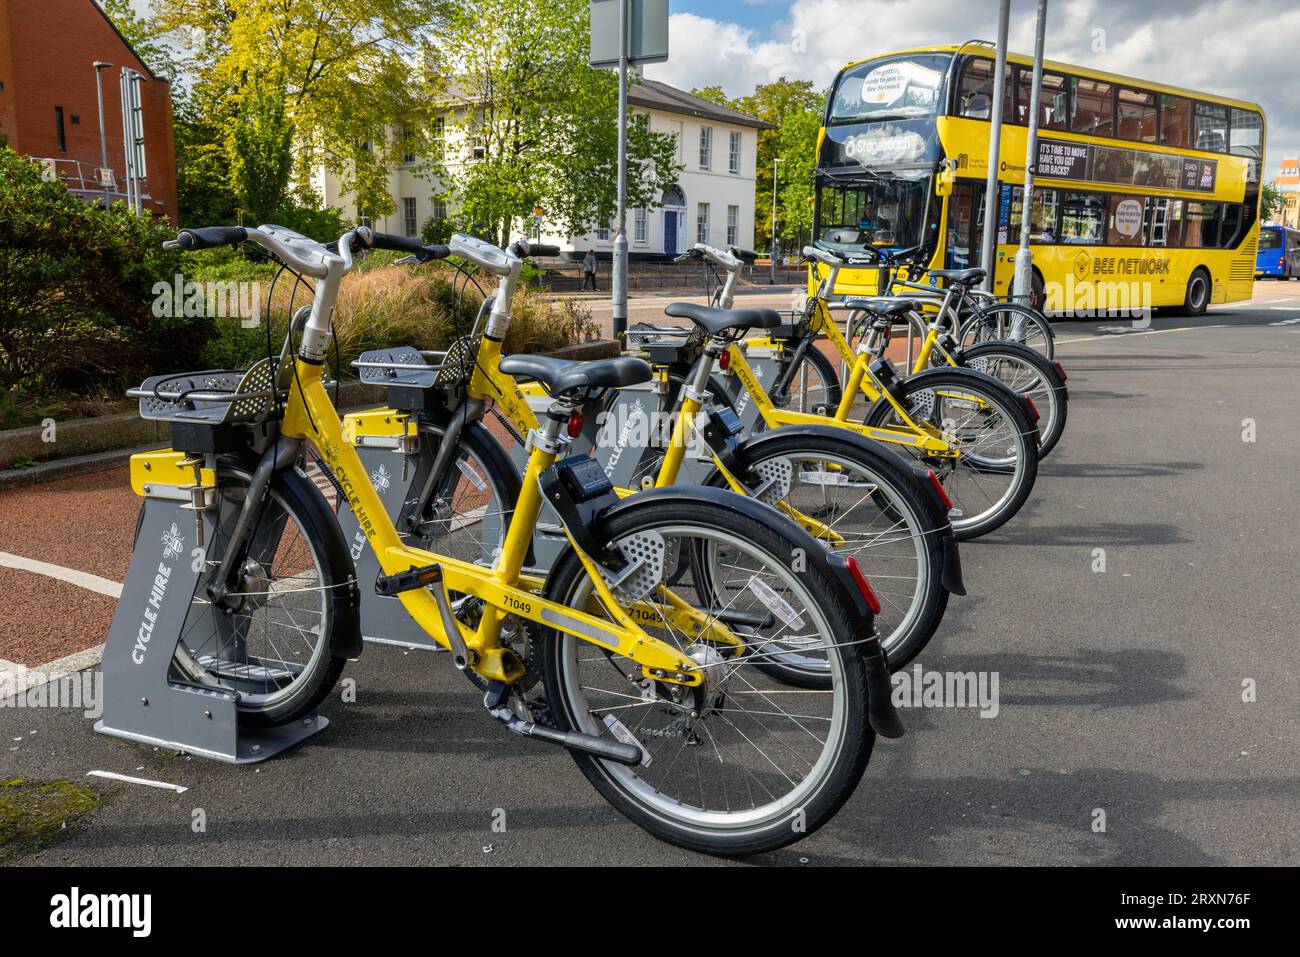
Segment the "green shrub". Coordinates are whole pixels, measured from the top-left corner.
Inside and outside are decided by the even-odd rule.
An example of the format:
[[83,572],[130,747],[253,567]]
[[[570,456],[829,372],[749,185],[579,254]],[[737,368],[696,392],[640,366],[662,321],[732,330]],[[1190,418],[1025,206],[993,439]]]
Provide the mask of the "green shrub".
[[56,181],[44,181],[43,168],[8,148],[0,148],[0,390],[34,400],[62,392],[77,392],[138,379],[166,358],[169,365],[196,361],[211,327],[201,319],[167,320],[152,316],[153,284],[170,280],[181,268],[181,254],[160,248],[164,239],[175,236],[172,227],[149,214],[137,215],[119,203],[108,211],[77,198]]

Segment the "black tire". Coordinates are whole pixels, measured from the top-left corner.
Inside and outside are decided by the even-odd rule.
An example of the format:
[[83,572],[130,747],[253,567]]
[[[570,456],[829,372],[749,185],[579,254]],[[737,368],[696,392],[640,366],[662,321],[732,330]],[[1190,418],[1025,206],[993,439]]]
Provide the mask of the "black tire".
[[[295,678],[276,694],[249,694],[249,677],[239,677],[239,661],[225,663],[226,674],[218,674],[199,660],[224,652],[225,645],[215,628],[209,633],[203,615],[211,616],[211,606],[204,602],[206,580],[196,589],[196,601],[173,660],[173,669],[181,679],[240,692],[237,707],[239,724],[248,727],[270,727],[291,723],[311,712],[331,691],[341,674],[347,658],[341,649],[360,646],[360,627],[354,565],[338,524],[320,490],[299,468],[279,470],[271,481],[269,499],[250,541],[248,556],[264,570],[271,567],[263,581],[276,581],[273,566],[285,548],[285,534],[301,537],[303,553],[285,561],[297,569],[309,554],[314,566],[310,573],[315,584],[301,593],[317,592],[321,618],[311,654]],[[223,542],[231,532],[237,501],[247,488],[250,474],[244,467],[226,463],[218,468],[218,496],[225,507],[219,506],[219,524],[207,549],[207,560],[213,571],[224,553]],[[263,638],[276,648],[282,660],[287,642],[277,647],[269,634],[273,625],[301,633],[304,628],[272,620],[269,612],[263,619]],[[231,615],[231,620],[247,619],[247,633],[256,631],[257,613],[271,603],[263,600],[248,612]],[[250,585],[249,596],[270,592],[269,585]],[[303,577],[294,574],[295,586]]]
[[[980,343],[961,351],[955,359],[966,367],[979,360],[990,362],[990,368],[996,369],[995,358],[1001,355],[1010,356],[1035,367],[1041,377],[1041,385],[1033,392],[1035,404],[1040,405],[1039,396],[1045,396],[1052,404],[1052,410],[1041,409],[1038,423],[1040,460],[1045,457],[1055,448],[1063,434],[1068,416],[1069,399],[1067,386],[1055,362],[1047,359],[1034,350],[1014,342],[989,341]],[[976,366],[977,371],[989,371]]]
[[[891,527],[896,523],[905,527],[918,559],[917,582],[910,595],[891,594],[904,556],[874,557],[870,548],[832,550],[854,555],[882,604],[882,611],[875,620],[892,671],[903,667],[925,648],[943,619],[950,594],[943,585],[943,547],[938,532],[948,524],[946,515],[940,521],[924,492],[916,486],[912,466],[897,454],[843,430],[829,427],[801,428],[784,427],[741,443],[736,452],[737,467],[748,468],[777,459],[850,463],[882,486],[868,497]],[[825,687],[825,670],[795,667],[780,660],[757,666],[786,683],[803,687]],[[704,484],[719,488],[728,488],[726,479],[716,468]],[[798,499],[789,503],[796,507],[806,504]],[[798,486],[797,476],[792,479],[792,493]],[[833,523],[839,519],[820,516]]]
[[1208,309],[1212,285],[1209,273],[1202,267],[1198,267],[1190,274],[1183,304],[1178,310],[1178,314],[1195,317],[1204,315]]
[[[1020,398],[993,377],[968,369],[940,369],[925,370],[897,386],[897,399],[915,421],[919,415],[936,428],[942,428],[944,410],[935,398],[936,390],[949,390],[973,396],[985,404],[981,417],[998,416],[997,421],[1006,431],[1011,450],[1009,467],[964,455],[955,460],[926,457],[922,452],[912,453],[940,477],[957,507],[962,508],[965,500],[956,487],[964,476],[971,476],[972,482],[979,482],[974,476],[1000,474],[1010,475],[1006,490],[988,507],[970,516],[954,516],[952,523],[957,540],[964,541],[978,537],[998,528],[1018,512],[1032,491],[1038,468],[1037,430]],[[867,412],[863,424],[875,427],[901,426],[887,397],[882,397]],[[923,411],[927,405],[933,405],[929,412]]]
[[[576,751],[571,754],[585,777],[620,812],[656,837],[681,847],[713,855],[736,856],[771,851],[798,840],[825,824],[853,793],[867,765],[875,739],[867,717],[868,697],[863,646],[844,639],[855,629],[867,624],[857,612],[846,605],[822,557],[815,557],[796,579],[823,622],[818,630],[835,628],[827,653],[835,659],[837,706],[843,719],[828,727],[818,762],[796,786],[805,790],[794,807],[757,807],[747,822],[737,811],[709,811],[717,816],[706,822],[695,820],[709,804],[703,796],[703,772],[695,765],[701,792],[700,809],[673,799],[640,775],[671,774],[676,766],[665,759],[644,768],[627,768]],[[611,512],[601,536],[616,541],[641,531],[688,527],[742,542],[784,569],[793,547],[817,548],[812,540],[772,511],[764,522],[752,502],[739,509],[723,505],[724,498],[710,491],[708,499],[686,499],[679,491],[649,492]],[[548,629],[542,632],[542,659],[548,715],[558,729],[603,733],[605,728],[590,711],[581,680],[574,672],[578,649],[595,652],[597,647]],[[590,579],[571,549],[557,563],[547,580],[546,597],[566,604],[585,608]],[[637,736],[643,745],[666,740],[641,729]],[[714,774],[724,774],[734,763],[711,765]],[[808,697],[800,695],[800,709],[810,708]],[[685,761],[679,774],[690,774]],[[708,734],[711,743],[719,731]]]
[[976,309],[961,325],[959,340],[963,346],[970,346],[983,341],[1010,339],[1009,331],[1018,319],[1025,323],[1025,339],[1020,342],[1050,359],[1054,358],[1055,332],[1051,323],[1043,313],[1024,304],[994,302]]
[[[809,403],[807,412],[816,413],[815,405],[824,405],[828,407],[826,414],[833,415],[842,399],[843,387],[839,380],[838,370],[833,362],[821,352],[814,341],[810,343],[794,372],[790,380],[792,384],[800,380],[802,374],[801,367],[807,364],[823,385],[824,396],[818,401]],[[778,401],[770,389],[769,394],[780,408],[790,408],[797,400],[791,397],[789,387]]]

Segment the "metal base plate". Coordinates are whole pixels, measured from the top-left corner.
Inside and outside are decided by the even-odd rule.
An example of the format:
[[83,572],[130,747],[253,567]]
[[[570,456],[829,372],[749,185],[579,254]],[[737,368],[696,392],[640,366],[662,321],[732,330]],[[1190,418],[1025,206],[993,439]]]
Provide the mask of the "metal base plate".
[[102,719],[93,726],[96,732],[148,745],[181,751],[198,756],[233,764],[253,764],[272,757],[328,727],[330,721],[325,717],[314,713],[293,723],[271,728],[242,728],[238,731],[233,752],[210,750],[182,742],[156,738],[126,730],[107,727]]

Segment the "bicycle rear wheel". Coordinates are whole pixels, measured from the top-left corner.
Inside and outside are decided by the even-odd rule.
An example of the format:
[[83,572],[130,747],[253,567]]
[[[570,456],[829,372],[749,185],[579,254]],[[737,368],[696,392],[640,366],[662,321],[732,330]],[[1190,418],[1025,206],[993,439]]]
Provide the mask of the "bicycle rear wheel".
[[959,340],[963,346],[969,346],[982,342],[997,340],[1008,340],[1018,342],[1050,359],[1054,358],[1055,332],[1049,320],[1040,311],[1018,303],[992,303],[978,309],[962,323]]
[[1034,350],[1016,343],[993,340],[979,343],[962,351],[956,358],[961,365],[993,376],[1018,395],[1028,396],[1040,414],[1037,425],[1040,460],[1053,450],[1062,436],[1068,415],[1068,391],[1061,373],[1055,364]]
[[[826,823],[853,792],[868,762],[875,736],[867,721],[868,699],[861,616],[844,604],[822,561],[814,559],[802,573],[790,568],[791,549],[813,544],[772,511],[769,524],[711,501],[647,493],[655,498],[615,513],[604,532],[616,542],[651,533],[663,536],[668,565],[703,545],[724,552],[728,559],[705,583],[697,580],[693,566],[671,584],[672,594],[729,626],[747,645],[742,653],[721,640],[706,641],[685,633],[674,623],[671,605],[655,590],[639,600],[635,617],[651,633],[699,662],[707,677],[698,690],[647,679],[632,662],[561,632],[543,631],[544,678],[550,718],[558,728],[638,743],[646,754],[640,767],[627,767],[574,751],[574,761],[597,790],[633,822],[666,841],[709,854],[734,855],[769,851],[799,839]],[[824,691],[795,690],[783,685],[756,666],[772,643],[797,639],[824,659],[828,682]],[[547,597],[605,616],[584,568],[571,550],[557,565],[547,582]]]

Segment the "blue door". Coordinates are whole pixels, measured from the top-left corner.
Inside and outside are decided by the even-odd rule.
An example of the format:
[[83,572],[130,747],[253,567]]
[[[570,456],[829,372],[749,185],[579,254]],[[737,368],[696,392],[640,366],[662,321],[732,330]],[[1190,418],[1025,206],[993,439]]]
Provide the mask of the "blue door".
[[679,212],[672,210],[664,210],[664,253],[670,255],[676,255],[678,251],[678,222]]

